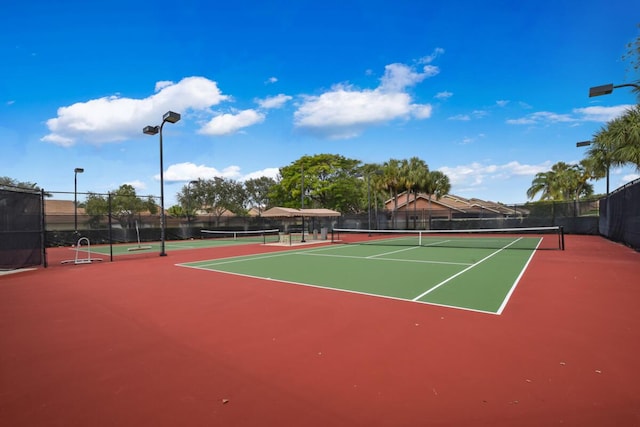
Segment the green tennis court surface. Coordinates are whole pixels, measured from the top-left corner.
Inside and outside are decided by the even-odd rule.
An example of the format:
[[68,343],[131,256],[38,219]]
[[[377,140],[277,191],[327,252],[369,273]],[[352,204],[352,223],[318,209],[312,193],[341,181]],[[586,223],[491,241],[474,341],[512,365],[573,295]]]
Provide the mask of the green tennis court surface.
[[[178,250],[207,248],[219,246],[250,244],[261,244],[265,243],[265,236],[260,235],[253,237],[224,237],[208,238],[188,240],[172,240],[164,242],[166,251]],[[161,242],[143,242],[141,243],[122,243],[113,245],[113,255],[124,255],[137,253],[154,252],[160,252]],[[91,253],[106,255],[110,255],[111,249],[109,245],[97,245],[91,244],[90,249]],[[277,236],[270,235],[266,237],[266,242],[277,241]],[[78,248],[82,252],[88,252],[89,248],[84,244]]]
[[461,247],[463,244],[446,246],[437,244],[447,239],[421,242],[421,247],[414,244],[407,246],[397,240],[389,241],[372,241],[365,244],[337,244],[316,248],[229,258],[181,264],[181,266],[280,281],[290,283],[403,300],[440,305],[495,314],[501,313],[542,239],[527,237],[504,238],[489,242],[485,242],[482,247]]

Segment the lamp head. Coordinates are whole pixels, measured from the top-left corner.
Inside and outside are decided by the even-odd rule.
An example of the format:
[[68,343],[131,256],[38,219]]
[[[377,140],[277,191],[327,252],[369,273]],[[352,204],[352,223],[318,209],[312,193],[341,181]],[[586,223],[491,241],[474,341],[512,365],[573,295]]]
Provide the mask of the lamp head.
[[598,96],[610,94],[613,92],[614,86],[613,84],[608,84],[599,86],[589,88],[589,97],[593,97]]
[[159,126],[147,126],[143,128],[143,133],[149,135],[156,135],[159,131]]
[[84,171],[84,169],[82,168],[75,168],[74,171],[74,173],[83,173]]
[[163,116],[163,122],[175,123],[179,121],[181,118],[181,114],[170,111],[167,111]]

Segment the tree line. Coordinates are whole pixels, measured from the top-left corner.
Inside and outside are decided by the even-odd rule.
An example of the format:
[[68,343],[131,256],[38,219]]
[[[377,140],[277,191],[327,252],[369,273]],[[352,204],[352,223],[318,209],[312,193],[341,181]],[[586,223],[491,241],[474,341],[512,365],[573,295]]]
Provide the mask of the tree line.
[[278,179],[264,177],[247,180],[243,183],[227,178],[198,179],[185,184],[177,195],[178,204],[169,208],[169,213],[176,216],[190,217],[203,211],[217,218],[227,211],[240,215],[247,215],[249,209],[254,208],[259,215],[265,210],[275,206],[295,208],[328,208],[344,213],[363,213],[374,207],[380,207],[386,199],[395,199],[393,212],[397,210],[398,194],[406,192],[407,202],[419,193],[426,193],[430,197],[439,198],[450,191],[450,179],[440,171],[431,171],[425,161],[417,157],[406,159],[392,159],[380,164],[366,163],[336,154],[305,155],[286,166],[280,168]]

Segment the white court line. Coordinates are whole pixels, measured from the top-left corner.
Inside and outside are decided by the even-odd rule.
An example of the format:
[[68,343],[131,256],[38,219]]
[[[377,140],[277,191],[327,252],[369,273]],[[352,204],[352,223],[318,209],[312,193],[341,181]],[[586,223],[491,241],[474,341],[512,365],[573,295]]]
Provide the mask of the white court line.
[[[205,261],[189,262],[175,265],[180,266],[198,268],[232,263],[270,258],[297,254],[309,252],[317,252],[335,247],[329,246],[325,246],[319,248],[295,250],[294,251],[288,250],[280,252],[263,254],[259,254],[239,256],[235,256],[227,258],[222,258]],[[199,264],[196,266],[189,264]]]
[[[359,259],[363,260],[368,259],[387,261],[418,263],[439,264],[462,265],[467,266],[471,265],[470,263],[452,262],[441,261],[419,260],[402,259],[388,258],[375,258],[372,256],[363,257],[359,256],[339,255],[329,254],[303,253],[298,253],[295,255],[316,256],[333,257],[340,258],[344,258]],[[389,253],[377,255],[378,256],[395,253],[399,251],[395,251]]]
[[531,254],[511,288],[505,297],[503,301],[496,314],[501,315],[509,300],[523,275],[542,241],[542,239],[540,239],[537,244],[535,250]]
[[389,252],[386,252],[378,254],[365,257],[370,259],[378,257],[392,254],[406,251],[411,250],[412,250],[418,247],[419,246],[413,246],[415,247],[410,247],[397,250]]
[[293,281],[278,279],[264,278],[266,277],[233,272],[229,272],[224,270],[219,270],[183,264],[176,264],[176,266],[196,269],[210,272],[214,272],[228,274],[236,276],[263,280],[282,283],[292,285],[302,286],[350,294],[361,295],[382,299],[421,304],[442,307],[464,311],[467,311],[492,315],[495,315],[496,313],[489,311],[464,307],[428,302],[418,301],[413,301],[405,298],[364,292],[340,288]]
[[494,252],[482,259],[443,281],[414,298],[413,301],[416,301],[427,295],[445,284],[450,281],[473,268],[507,248],[522,239],[522,236],[514,241]]

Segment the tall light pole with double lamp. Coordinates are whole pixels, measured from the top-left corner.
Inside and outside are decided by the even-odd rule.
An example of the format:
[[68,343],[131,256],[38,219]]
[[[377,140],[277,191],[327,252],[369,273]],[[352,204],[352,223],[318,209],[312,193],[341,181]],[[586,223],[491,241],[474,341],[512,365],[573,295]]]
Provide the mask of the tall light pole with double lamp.
[[77,209],[77,174],[79,173],[83,173],[85,169],[81,168],[75,168],[74,171],[74,230],[76,235],[78,234],[78,230]]
[[143,133],[149,135],[155,135],[159,133],[160,161],[160,168],[161,210],[161,247],[160,256],[166,256],[165,247],[165,220],[164,197],[163,163],[163,138],[162,133],[164,124],[168,122],[173,124],[179,121],[182,116],[178,113],[168,111],[163,116],[162,124],[158,126],[147,126],[143,128]]

